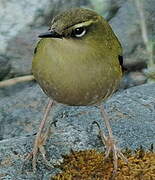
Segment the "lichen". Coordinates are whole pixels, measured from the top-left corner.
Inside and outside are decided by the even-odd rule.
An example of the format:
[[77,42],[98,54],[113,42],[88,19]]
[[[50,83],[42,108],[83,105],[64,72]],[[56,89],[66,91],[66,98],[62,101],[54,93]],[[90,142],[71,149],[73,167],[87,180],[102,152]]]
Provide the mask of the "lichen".
[[[105,154],[101,152],[97,152],[96,150],[84,150],[86,151],[72,152],[68,155],[64,156],[64,160],[59,167],[62,171],[62,172],[58,174],[53,177],[51,177],[51,180],[109,180],[112,178],[113,172],[113,163],[112,158],[106,159],[105,161]],[[133,151],[126,149],[123,154],[128,158],[128,163],[126,164],[123,160],[119,159],[118,161],[118,165],[117,174],[116,174],[114,179],[117,180],[155,180],[155,154],[152,150],[146,151],[145,151],[141,148],[133,152]]]

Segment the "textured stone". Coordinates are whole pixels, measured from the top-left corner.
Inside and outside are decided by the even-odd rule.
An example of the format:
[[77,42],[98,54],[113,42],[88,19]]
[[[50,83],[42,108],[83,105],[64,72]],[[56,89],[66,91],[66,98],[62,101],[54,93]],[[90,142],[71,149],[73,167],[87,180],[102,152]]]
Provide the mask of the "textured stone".
[[5,56],[0,55],[0,80],[1,80],[7,76],[11,68],[11,65],[9,59]]
[[44,13],[42,10],[42,15],[45,14],[46,8],[47,8],[49,4],[49,0],[40,1],[38,0],[34,0],[30,2],[31,1],[25,0],[22,1],[16,0],[9,1],[3,0],[1,2],[0,0],[0,5],[1,9],[0,14],[0,35],[1,33],[0,40],[0,52],[5,52],[6,48],[8,45],[8,41],[10,40],[18,34],[19,32],[20,31],[27,26],[28,26],[33,22],[35,18],[39,16],[39,10],[43,9],[44,6]]
[[132,88],[130,87],[141,85],[146,83],[147,82],[147,78],[144,74],[144,73],[137,71],[138,72],[134,71],[136,72],[130,72],[126,74],[123,78],[121,83],[120,84],[120,88],[123,89]]
[[[124,59],[127,66],[139,66],[144,67],[146,64],[147,59],[148,61],[148,56],[145,49],[144,44],[141,33],[140,20],[140,19],[135,2],[129,0],[125,2],[127,3],[123,3],[119,10],[117,11],[116,16],[112,18],[110,22],[115,32],[119,38],[121,40],[125,57]],[[146,1],[142,1],[143,3],[145,20],[146,24],[149,38],[151,43],[153,38],[153,34],[155,33],[154,23],[155,13],[154,9],[155,5],[155,1],[154,0],[150,0]]]
[[[33,174],[31,170],[31,163],[26,163],[22,172],[21,169],[24,159],[24,154],[30,152],[31,150],[35,132],[37,131],[40,120],[42,118],[43,108],[47,101],[47,98],[36,85],[26,88],[13,96],[0,99],[0,125],[1,123],[0,135],[1,139],[0,144],[0,176],[6,179],[47,179],[59,170],[55,168],[51,169],[46,168],[40,157],[38,162],[36,175]],[[147,84],[145,85],[139,86],[125,90],[116,94],[105,103],[106,109],[111,120],[113,132],[117,139],[121,148],[126,147],[134,149],[141,145],[145,148],[149,148],[152,143],[155,143],[155,131],[154,133],[155,125],[154,121],[155,119],[155,84]],[[97,127],[92,125],[92,121],[97,121],[103,129],[105,129],[103,121],[100,116],[99,110],[95,107],[71,107],[60,105],[49,117],[50,121],[53,115],[56,127],[52,126],[50,136],[45,147],[47,151],[47,157],[50,161],[50,163],[58,163],[59,160],[62,160],[62,154],[69,153],[70,149],[78,150],[94,148],[98,150],[103,150],[103,147],[99,138],[98,137],[98,131]]]

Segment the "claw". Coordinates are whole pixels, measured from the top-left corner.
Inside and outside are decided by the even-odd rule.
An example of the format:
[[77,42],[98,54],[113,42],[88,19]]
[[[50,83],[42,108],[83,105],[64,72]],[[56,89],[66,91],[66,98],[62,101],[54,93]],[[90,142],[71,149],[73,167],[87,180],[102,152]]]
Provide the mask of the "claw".
[[116,145],[117,142],[116,141],[113,137],[112,133],[112,129],[111,129],[108,116],[106,112],[102,106],[101,104],[99,107],[100,109],[102,118],[105,120],[105,124],[108,130],[109,136],[107,137],[101,129],[99,125],[96,121],[94,122],[93,123],[93,124],[97,124],[97,125],[99,129],[99,134],[101,138],[102,142],[106,147],[105,155],[105,159],[107,159],[109,156],[111,152],[113,156],[113,162],[114,168],[112,177],[114,178],[115,174],[116,176],[118,165],[118,157],[120,158],[126,163],[128,162],[126,158],[124,156],[120,150]]
[[26,156],[25,161],[33,159],[32,160],[32,168],[34,173],[36,173],[37,169],[37,157],[39,153],[40,153],[43,159],[45,165],[51,168],[53,168],[53,167],[46,158],[46,153],[45,149],[43,145],[47,137],[43,136],[41,136],[39,140],[36,138],[34,147],[33,148],[32,152],[31,152]]

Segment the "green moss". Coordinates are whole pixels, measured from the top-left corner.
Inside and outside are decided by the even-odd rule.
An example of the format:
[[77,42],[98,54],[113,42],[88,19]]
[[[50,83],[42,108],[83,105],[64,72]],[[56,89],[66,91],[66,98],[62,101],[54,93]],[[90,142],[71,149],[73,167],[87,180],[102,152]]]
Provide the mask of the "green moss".
[[[112,158],[110,158],[106,160],[105,159],[104,153],[101,153],[94,150],[84,150],[86,151],[72,152],[71,154],[64,156],[64,160],[63,163],[58,167],[63,171],[50,179],[54,180],[110,180],[112,176],[113,170],[113,165]],[[127,158],[128,160],[128,164],[124,164],[126,163],[120,159],[118,161],[118,166],[117,175],[115,176],[115,180],[154,180],[155,178],[155,154],[152,150],[152,149],[148,151],[145,151],[141,148],[134,152],[128,149],[125,150],[124,154]]]

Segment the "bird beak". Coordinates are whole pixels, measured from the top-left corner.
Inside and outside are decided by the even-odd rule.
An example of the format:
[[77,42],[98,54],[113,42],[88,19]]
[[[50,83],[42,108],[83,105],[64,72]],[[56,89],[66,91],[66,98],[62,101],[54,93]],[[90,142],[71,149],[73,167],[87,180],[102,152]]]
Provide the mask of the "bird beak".
[[43,33],[38,36],[38,37],[43,38],[62,38],[62,35],[61,35],[54,31],[49,31],[44,33]]

